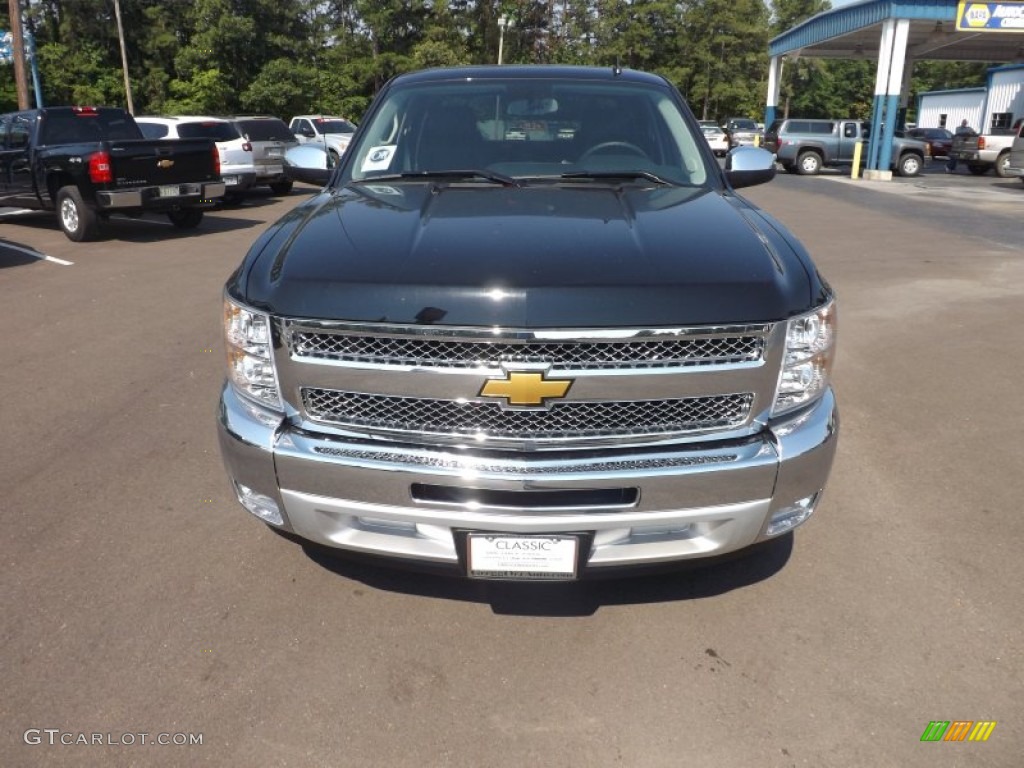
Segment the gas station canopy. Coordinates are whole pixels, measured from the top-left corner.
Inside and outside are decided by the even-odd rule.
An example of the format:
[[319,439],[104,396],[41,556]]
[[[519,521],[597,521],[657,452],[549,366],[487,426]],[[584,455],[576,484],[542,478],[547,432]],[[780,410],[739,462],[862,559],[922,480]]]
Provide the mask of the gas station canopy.
[[769,47],[770,57],[795,56],[813,58],[878,59],[883,25],[887,20],[907,20],[909,24],[906,53],[907,60],[938,60],[1007,63],[1024,61],[1024,2],[958,2],[954,0],[865,0],[858,3],[823,12],[800,24],[772,40]]

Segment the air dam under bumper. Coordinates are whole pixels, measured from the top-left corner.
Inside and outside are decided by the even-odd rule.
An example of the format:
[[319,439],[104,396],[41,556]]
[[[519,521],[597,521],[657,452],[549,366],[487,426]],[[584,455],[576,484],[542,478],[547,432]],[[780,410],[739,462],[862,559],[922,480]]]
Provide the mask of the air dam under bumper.
[[535,534],[591,532],[594,540],[585,565],[590,569],[662,563],[724,554],[764,540],[772,517],[804,499],[819,500],[833,461],[838,431],[838,414],[831,390],[810,409],[777,421],[754,438],[654,448],[485,454],[468,449],[412,446],[341,438],[291,429],[274,416],[241,398],[226,384],[220,401],[219,436],[226,469],[233,482],[275,501],[284,523],[276,527],[322,545],[403,560],[458,566],[454,530]]

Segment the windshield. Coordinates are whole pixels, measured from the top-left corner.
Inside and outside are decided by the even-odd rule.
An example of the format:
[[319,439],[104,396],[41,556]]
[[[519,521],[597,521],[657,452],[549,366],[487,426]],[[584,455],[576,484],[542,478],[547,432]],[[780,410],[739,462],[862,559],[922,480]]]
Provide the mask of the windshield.
[[249,141],[294,141],[294,137],[282,120],[271,118],[238,119],[237,124],[242,135]]
[[385,95],[349,156],[342,179],[358,181],[405,174],[438,174],[458,170],[479,170],[515,179],[647,178],[656,178],[672,184],[704,185],[709,179],[706,142],[684,116],[680,102],[669,87],[633,81],[604,81],[588,79],[490,78],[394,85]]
[[318,132],[327,134],[336,133],[354,133],[356,129],[355,125],[348,121],[343,119],[329,118],[314,118],[312,121],[315,125]]
[[178,135],[182,138],[208,138],[217,141],[230,141],[240,138],[239,130],[233,125],[225,121],[204,121],[200,122],[187,122],[178,124]]
[[730,122],[731,127],[735,130],[750,131],[757,131],[757,123],[750,119],[733,118]]

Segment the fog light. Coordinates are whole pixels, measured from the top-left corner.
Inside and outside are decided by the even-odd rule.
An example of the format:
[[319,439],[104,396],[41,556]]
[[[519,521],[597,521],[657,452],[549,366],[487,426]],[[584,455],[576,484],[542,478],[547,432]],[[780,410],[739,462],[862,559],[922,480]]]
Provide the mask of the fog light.
[[258,493],[244,485],[235,482],[236,493],[239,501],[249,512],[268,523],[279,526],[284,525],[284,519],[275,500],[268,496]]
[[690,524],[682,524],[684,525],[666,526],[634,526],[631,530],[630,537],[635,539],[651,537],[662,540],[670,540],[691,538],[696,534],[695,526]]
[[773,514],[766,531],[766,536],[776,536],[789,531],[802,524],[811,516],[814,511],[816,503],[821,491],[785,507]]
[[366,517],[358,517],[357,519],[360,526],[369,529],[377,529],[395,535],[412,535],[416,533],[416,524],[403,521]]

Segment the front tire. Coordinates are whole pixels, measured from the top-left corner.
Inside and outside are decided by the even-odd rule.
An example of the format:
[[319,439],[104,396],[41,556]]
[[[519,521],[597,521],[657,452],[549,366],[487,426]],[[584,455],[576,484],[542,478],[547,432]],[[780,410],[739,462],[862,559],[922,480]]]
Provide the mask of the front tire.
[[71,241],[78,242],[88,241],[95,238],[99,229],[98,219],[96,211],[85,203],[77,187],[69,185],[61,188],[57,193],[56,202],[58,221],[63,232]]
[[198,227],[203,218],[204,212],[202,209],[191,208],[183,209],[169,211],[167,215],[174,226],[180,229],[193,229]]
[[796,164],[798,173],[802,175],[816,175],[821,171],[822,161],[820,155],[812,151],[804,151],[799,154]]
[[293,187],[293,182],[289,180],[290,181],[284,181],[271,183],[269,186],[272,192],[276,195],[289,195]]
[[905,177],[914,177],[921,173],[923,166],[923,160],[919,155],[912,153],[907,153],[899,158],[897,169],[899,175]]

